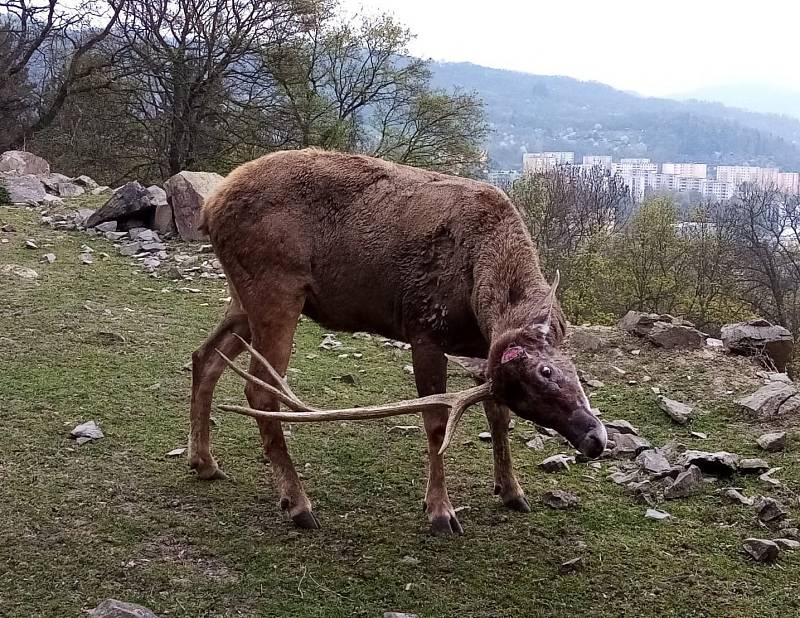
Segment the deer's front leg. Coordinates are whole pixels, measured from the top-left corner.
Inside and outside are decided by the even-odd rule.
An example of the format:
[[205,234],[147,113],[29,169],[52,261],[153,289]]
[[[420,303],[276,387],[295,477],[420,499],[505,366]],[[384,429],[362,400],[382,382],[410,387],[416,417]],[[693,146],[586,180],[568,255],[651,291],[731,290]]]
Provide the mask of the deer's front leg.
[[[447,421],[447,412],[443,410],[432,410],[422,413],[427,437],[429,466],[424,508],[431,526],[431,532],[436,535],[461,534],[463,531],[449,498],[446,485],[443,456],[438,454],[443,440]],[[440,348],[423,340],[414,340],[412,344],[412,357],[416,384],[419,396],[425,396],[445,392],[447,377],[447,359]]]
[[508,428],[510,417],[510,411],[507,407],[490,400],[483,403],[489,424],[492,440],[494,467],[494,493],[500,496],[504,505],[510,509],[521,512],[530,512],[530,508],[523,491],[513,471],[508,434]]

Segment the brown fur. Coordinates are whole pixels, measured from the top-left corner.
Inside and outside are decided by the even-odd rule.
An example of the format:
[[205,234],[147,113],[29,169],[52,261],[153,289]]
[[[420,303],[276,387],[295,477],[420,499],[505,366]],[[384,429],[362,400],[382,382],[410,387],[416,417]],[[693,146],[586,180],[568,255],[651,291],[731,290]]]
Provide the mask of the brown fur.
[[[191,464],[204,479],[223,476],[210,454],[207,422],[213,388],[223,368],[212,349],[219,346],[230,357],[241,352],[232,332],[249,339],[281,373],[287,369],[295,323],[301,311],[330,329],[371,332],[410,342],[419,395],[443,392],[446,386],[446,353],[489,358],[488,374],[509,392],[498,394],[498,400],[518,412],[523,408],[507,386],[510,380],[537,381],[534,374],[544,361],[562,367],[565,381],[557,390],[569,395],[568,405],[582,407],[586,401],[571,364],[554,352],[564,336],[565,322],[560,309],[547,301],[550,288],[540,272],[537,254],[525,226],[514,206],[502,192],[484,183],[395,164],[364,156],[305,150],[273,153],[235,169],[204,207],[203,222],[230,282],[233,300],[225,322],[194,355]],[[263,422],[259,426],[280,487],[282,504],[299,524],[317,524],[290,460],[278,422]],[[428,437],[430,465],[426,505],[434,532],[461,531],[446,491],[442,458],[437,454],[446,419],[437,412],[424,417]],[[512,472],[507,438],[508,410],[494,403],[485,406],[495,441],[495,484],[506,505],[526,511],[524,495]],[[536,363],[499,365],[503,350],[514,343],[541,354]],[[246,390],[253,408],[278,409],[270,395]],[[251,372],[264,374],[257,364],[251,364]],[[547,409],[549,400],[539,398],[540,407]]]

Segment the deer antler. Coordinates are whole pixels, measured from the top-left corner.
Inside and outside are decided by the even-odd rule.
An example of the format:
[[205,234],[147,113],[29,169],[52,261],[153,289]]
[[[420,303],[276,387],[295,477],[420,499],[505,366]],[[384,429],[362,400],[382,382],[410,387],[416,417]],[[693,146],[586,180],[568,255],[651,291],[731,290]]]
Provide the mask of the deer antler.
[[240,339],[254,358],[266,368],[275,385],[267,383],[240,368],[219,350],[215,350],[232,370],[246,380],[266,390],[293,411],[263,411],[244,406],[230,405],[219,405],[220,409],[252,417],[291,422],[304,422],[375,419],[421,412],[434,409],[444,409],[448,411],[448,420],[445,433],[439,454],[443,454],[451,442],[456,427],[468,407],[492,397],[489,382],[460,392],[438,394],[380,405],[354,408],[323,410],[308,405],[295,395],[286,381],[258,351],[240,337]]

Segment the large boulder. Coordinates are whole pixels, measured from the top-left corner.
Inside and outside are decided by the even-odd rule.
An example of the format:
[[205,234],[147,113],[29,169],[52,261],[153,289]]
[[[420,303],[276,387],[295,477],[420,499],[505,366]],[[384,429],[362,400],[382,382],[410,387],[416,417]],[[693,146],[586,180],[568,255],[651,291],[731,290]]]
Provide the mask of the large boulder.
[[22,175],[46,175],[50,174],[50,167],[48,162],[44,159],[28,152],[16,150],[3,152],[0,156],[0,172],[9,172]]
[[762,319],[724,325],[721,330],[721,338],[726,348],[732,353],[753,356],[767,357],[774,365],[778,372],[784,372],[791,359],[793,351],[793,337],[789,330],[779,325],[774,325]]
[[108,201],[87,220],[85,226],[90,228],[104,222],[114,220],[123,223],[128,220],[143,221],[148,221],[152,219],[154,208],[151,202],[150,193],[138,182],[134,181],[126,184],[115,191]]
[[201,209],[204,202],[224,178],[217,173],[182,171],[166,181],[164,186],[167,196],[167,200],[172,209],[172,213],[177,231],[181,239],[189,241],[203,240],[205,236],[199,229]]
[[738,400],[737,403],[751,413],[763,420],[773,419],[777,417],[793,416],[800,412],[800,394],[794,384],[777,381],[764,385],[755,392]]
[[654,345],[665,349],[684,348],[701,348],[704,344],[707,335],[698,330],[690,323],[668,315],[663,315],[641,312],[632,310],[627,312],[617,324],[620,329],[645,339]]
[[158,186],[152,185],[146,189],[151,197],[151,202],[155,207],[155,212],[153,222],[153,228],[159,232],[165,234],[175,234],[176,230],[172,207],[168,201],[165,190]]
[[44,185],[37,176],[29,174],[19,175],[15,174],[5,173],[0,176],[0,181],[6,189],[9,195],[9,202],[16,204],[23,204],[34,205],[46,199],[47,193]]

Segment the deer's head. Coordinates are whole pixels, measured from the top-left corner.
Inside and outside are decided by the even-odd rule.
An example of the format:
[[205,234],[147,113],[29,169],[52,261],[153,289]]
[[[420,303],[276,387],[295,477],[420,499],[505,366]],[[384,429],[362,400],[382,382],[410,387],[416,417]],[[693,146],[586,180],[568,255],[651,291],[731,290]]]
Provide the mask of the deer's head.
[[572,362],[553,345],[550,333],[555,293],[558,282],[558,276],[548,294],[532,313],[530,323],[524,327],[504,332],[492,342],[488,359],[453,359],[463,365],[475,379],[490,381],[492,396],[521,417],[558,432],[582,453],[590,457],[598,457],[605,449],[607,438],[605,427],[593,414]]

